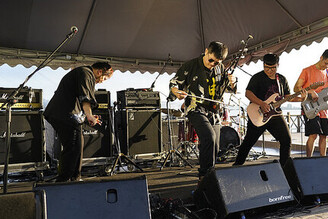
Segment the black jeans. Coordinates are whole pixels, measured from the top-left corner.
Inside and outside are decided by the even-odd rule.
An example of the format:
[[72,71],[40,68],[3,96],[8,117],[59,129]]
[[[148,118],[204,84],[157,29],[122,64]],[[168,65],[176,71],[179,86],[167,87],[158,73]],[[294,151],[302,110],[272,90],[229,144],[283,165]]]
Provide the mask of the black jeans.
[[234,165],[242,165],[245,161],[248,154],[250,150],[254,145],[265,130],[268,130],[275,139],[279,141],[280,145],[280,161],[282,168],[290,156],[291,140],[291,136],[286,122],[282,116],[275,116],[270,119],[270,121],[261,127],[256,127],[249,119],[247,126],[247,130],[246,135],[242,143],[239,148],[238,154]]
[[210,168],[214,167],[215,163],[216,155],[219,149],[220,131],[220,125],[214,125],[215,121],[211,118],[209,118],[203,114],[198,112],[191,112],[188,114],[188,118],[195,130],[199,138],[200,143],[199,148],[199,162],[200,166],[199,171],[199,176],[204,176]]
[[62,181],[66,181],[70,179],[77,179],[81,174],[82,163],[83,153],[83,144],[82,125],[69,125],[65,124],[60,121],[53,120],[51,119],[47,119],[48,121],[53,127],[57,133],[63,148],[60,155],[59,162],[58,176]]

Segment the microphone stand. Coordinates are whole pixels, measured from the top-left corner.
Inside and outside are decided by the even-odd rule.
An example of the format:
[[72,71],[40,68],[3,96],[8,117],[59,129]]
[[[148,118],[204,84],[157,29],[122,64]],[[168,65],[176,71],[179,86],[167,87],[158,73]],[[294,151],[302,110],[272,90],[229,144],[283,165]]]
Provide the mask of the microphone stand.
[[172,65],[172,59],[170,54],[168,54],[168,58],[167,61],[165,61],[163,66],[161,70],[151,85],[150,90],[151,90],[155,87],[155,83],[159,77],[163,72],[166,67],[167,63],[170,62],[171,62]]
[[70,33],[66,35],[66,37],[52,53],[48,55],[44,61],[38,66],[36,70],[31,73],[24,81],[24,82],[17,87],[9,96],[3,104],[0,109],[1,111],[6,105],[6,122],[7,126],[5,144],[6,148],[4,164],[3,179],[3,193],[5,194],[7,193],[8,173],[9,158],[11,143],[11,121],[12,116],[11,111],[12,106],[15,102],[15,98],[17,95],[32,76],[41,69],[49,63],[51,62],[50,58],[66,43],[68,39],[72,38],[77,32],[77,28],[75,29],[71,29]]
[[169,145],[169,152],[167,154],[166,158],[165,158],[163,163],[159,170],[162,170],[165,166],[165,165],[170,157],[171,158],[170,167],[173,162],[174,155],[176,155],[178,159],[179,158],[186,164],[193,168],[193,166],[185,159],[182,156],[178,151],[173,148],[172,139],[171,129],[170,118],[169,100],[169,98],[167,98],[167,109],[168,127]]
[[251,77],[254,76],[243,69],[239,66],[236,67],[246,74]]
[[228,86],[229,82],[227,76],[233,74],[233,73],[239,62],[241,58],[244,54],[246,51],[247,53],[247,47],[246,49],[249,40],[254,38],[250,34],[246,40],[246,43],[243,39],[241,42],[243,45],[242,49],[241,49],[239,54],[234,58],[229,66],[223,73],[223,88],[221,91],[221,92],[218,97],[220,97],[217,99],[221,99],[224,93]]
[[119,138],[118,139],[115,123],[115,109],[117,105],[117,104],[114,103],[114,105],[112,111],[110,115],[110,119],[112,131],[114,135],[114,143],[117,154],[112,165],[113,166],[108,166],[105,168],[105,172],[108,173],[109,177],[113,175],[118,164],[121,166],[122,166],[122,159],[125,160],[127,165],[130,164],[137,168],[142,172],[143,172],[143,169],[140,167],[123,153],[121,152],[121,148]]

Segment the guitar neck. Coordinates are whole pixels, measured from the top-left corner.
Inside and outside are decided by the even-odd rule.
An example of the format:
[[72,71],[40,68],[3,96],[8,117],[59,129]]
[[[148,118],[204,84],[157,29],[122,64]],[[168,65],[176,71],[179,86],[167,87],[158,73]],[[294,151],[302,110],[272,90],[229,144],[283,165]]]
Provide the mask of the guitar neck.
[[[280,106],[284,103],[298,96],[301,92],[302,91],[299,91],[295,93],[294,94],[287,97],[272,104],[275,108],[279,107]],[[309,87],[305,88],[306,91],[310,90],[311,89],[312,89],[310,85]]]

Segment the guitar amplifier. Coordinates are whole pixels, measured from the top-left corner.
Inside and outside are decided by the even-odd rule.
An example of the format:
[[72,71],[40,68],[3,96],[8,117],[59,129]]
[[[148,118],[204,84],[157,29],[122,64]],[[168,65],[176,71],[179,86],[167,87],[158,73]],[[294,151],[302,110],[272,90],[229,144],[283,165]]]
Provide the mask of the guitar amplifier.
[[156,154],[161,152],[162,150],[161,112],[157,109],[150,110],[136,109],[131,109],[127,110],[119,110],[115,112],[115,120],[117,129],[116,130],[119,137],[121,149],[122,153],[131,156],[143,154]]
[[[12,106],[12,109],[41,109],[43,108],[42,103],[42,89],[34,89],[26,87],[23,87],[20,91],[16,96],[15,98],[15,102]],[[5,103],[8,98],[17,88],[6,88],[0,87],[0,107]]]
[[98,89],[95,93],[95,97],[98,104],[98,108],[97,108],[98,110],[105,109],[109,109],[111,105],[111,103],[110,92],[105,89]]
[[135,108],[142,109],[156,108],[160,108],[160,99],[159,92],[150,90],[151,89],[129,89],[125,90],[119,91],[118,90],[117,95],[118,109]]
[[[44,139],[44,124],[43,115],[42,111],[12,111],[11,134],[11,146],[10,151],[9,164],[14,164],[36,162],[44,162],[46,159],[46,151]],[[5,161],[6,145],[6,137],[7,133],[6,124],[6,112],[0,112],[0,124],[4,124],[0,126],[0,165],[3,165]]]

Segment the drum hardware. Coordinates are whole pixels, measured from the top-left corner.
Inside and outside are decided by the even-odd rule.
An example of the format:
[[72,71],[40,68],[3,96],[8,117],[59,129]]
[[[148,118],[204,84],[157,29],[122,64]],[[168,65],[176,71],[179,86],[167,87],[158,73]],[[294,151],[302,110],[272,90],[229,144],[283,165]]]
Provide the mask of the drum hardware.
[[221,155],[217,157],[217,161],[218,163],[225,162],[234,162],[236,159],[238,152],[239,148],[231,145],[227,148],[229,149],[223,153],[221,153]]
[[[238,120],[239,121],[235,120],[235,124],[238,125],[238,131],[241,137],[245,136],[246,132],[245,129],[247,121],[247,117],[244,109],[241,104],[244,104],[242,105],[246,106],[248,105],[241,101],[241,98],[236,97],[233,93],[230,94],[229,103],[228,103],[230,106],[230,102],[231,102],[237,105],[239,111],[237,116]],[[237,101],[233,99],[233,98],[237,99]]]
[[167,111],[168,127],[169,145],[169,151],[166,156],[162,165],[160,169],[161,170],[164,168],[166,163],[167,163],[168,159],[170,159],[170,167],[175,160],[180,159],[179,162],[179,166],[182,166],[183,162],[192,168],[194,167],[185,159],[182,156],[177,150],[173,148],[172,140],[172,136],[170,120],[170,115],[169,102],[169,98],[167,98]]
[[265,145],[264,136],[264,132],[262,135],[262,140],[263,142],[262,147],[262,151],[260,152],[255,151],[252,147],[252,149],[250,151],[246,159],[248,161],[252,161],[257,160],[263,158],[268,158],[268,157],[265,151]]
[[231,111],[228,108],[224,107],[223,106],[220,110],[220,123],[224,126],[231,126],[232,123],[229,111]]
[[[178,110],[170,109],[169,112],[170,115],[173,116],[178,117],[182,117],[184,115],[182,111]],[[161,111],[162,112],[165,114],[168,114],[168,109],[164,108],[162,108]]]
[[220,130],[220,145],[218,153],[218,159],[216,159],[220,162],[225,161],[233,161],[236,157],[238,153],[238,147],[240,144],[240,138],[239,134],[236,130],[229,126],[222,126]]
[[192,153],[193,154],[195,155],[198,160],[199,157],[197,151],[197,143],[194,142],[199,141],[195,139],[198,138],[198,137],[195,131],[192,126],[188,121],[187,123],[187,119],[184,115],[184,117],[182,121],[182,126],[180,122],[179,125],[179,140],[180,142],[178,146],[177,150],[180,151],[183,156],[186,156],[187,159],[191,158]]
[[197,144],[193,143],[192,143],[189,141],[182,141],[184,142],[180,142],[177,149],[179,151],[181,151],[182,156],[186,156],[187,160],[191,158],[192,156],[190,155],[194,154],[198,160],[199,157],[197,151]]
[[265,145],[265,135],[263,131],[262,138],[262,152],[258,152],[256,158],[257,159],[264,158],[268,158],[268,156],[266,156]]
[[131,172],[133,169],[134,166],[142,172],[143,172],[143,169],[140,167],[128,157],[123,153],[121,151],[120,143],[115,127],[114,121],[115,112],[115,108],[117,105],[116,101],[115,103],[114,101],[114,106],[112,111],[109,115],[109,120],[111,124],[114,137],[114,144],[117,153],[112,166],[109,165],[105,167],[105,173],[108,173],[109,176],[112,176],[118,164],[121,166],[122,166],[122,159],[126,161],[127,167]]

